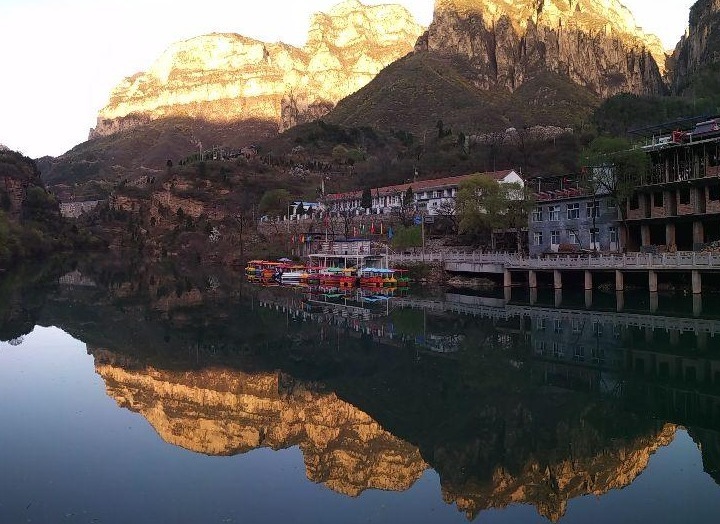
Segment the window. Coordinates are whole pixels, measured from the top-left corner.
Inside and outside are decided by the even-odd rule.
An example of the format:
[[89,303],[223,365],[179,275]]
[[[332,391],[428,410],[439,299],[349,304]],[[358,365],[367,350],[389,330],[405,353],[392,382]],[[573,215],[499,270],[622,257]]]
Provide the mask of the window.
[[551,245],[559,245],[560,243],[560,231],[551,231]]
[[572,230],[568,230],[567,233],[568,241],[570,244],[579,245],[580,243],[578,235],[576,231]]
[[552,221],[559,221],[560,219],[560,206],[558,205],[553,205],[548,207],[549,216],[549,220]]
[[663,192],[658,191],[653,193],[653,203],[654,207],[663,207],[664,203],[664,197]]
[[555,319],[554,324],[554,329],[555,333],[562,333],[563,329],[562,328],[562,320],[560,319]]
[[580,207],[579,203],[575,203],[571,204],[567,204],[567,219],[571,220],[574,219],[579,219],[580,217],[580,210],[579,212]]
[[546,320],[543,318],[541,318],[537,320],[536,329],[539,331],[545,331],[546,327]]
[[576,346],[574,350],[574,355],[573,357],[575,361],[583,362],[585,359],[585,350],[584,346],[580,345],[581,346]]
[[575,319],[573,320],[572,321],[572,329],[573,333],[581,333],[582,331],[582,325],[580,321]]
[[532,217],[533,222],[542,222],[543,218],[543,208],[541,207],[536,207],[533,212]]
[[609,228],[609,234],[610,242],[616,244],[618,243],[618,231],[617,227],[613,226],[612,226],[610,227]]
[[709,194],[709,200],[713,201],[717,201],[720,200],[720,185],[712,185],[714,186],[709,186],[708,190]]
[[542,245],[543,241],[543,236],[542,232],[534,232],[533,234],[534,246],[538,246]]
[[536,341],[535,344],[535,353],[538,355],[542,355],[545,353],[546,349],[546,342],[544,341]]
[[586,214],[587,218],[600,218],[600,202],[588,202],[586,209]]
[[679,203],[682,204],[686,204],[684,205],[690,204],[690,189],[688,188],[682,188],[679,192]]
[[630,205],[630,210],[638,210],[639,208],[639,198],[638,194],[633,194],[631,198],[630,197],[630,202],[629,207]]
[[599,245],[600,237],[600,232],[598,228],[591,228],[590,231],[590,239],[591,245]]

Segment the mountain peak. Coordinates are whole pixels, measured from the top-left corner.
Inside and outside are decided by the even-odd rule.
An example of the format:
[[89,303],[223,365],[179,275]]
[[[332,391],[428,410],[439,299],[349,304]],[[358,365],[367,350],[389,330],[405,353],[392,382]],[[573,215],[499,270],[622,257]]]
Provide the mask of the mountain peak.
[[323,116],[336,102],[367,84],[380,70],[411,51],[413,43],[424,30],[404,7],[397,5],[366,6],[357,0],[348,0],[323,13],[312,16],[306,45],[301,49],[284,43],[267,43],[233,33],[203,35],[173,44],[155,61],[148,71],[129,76],[113,90],[109,102],[99,113],[97,127],[91,131],[90,137],[112,134],[159,118],[188,117],[216,123],[251,120],[274,123],[281,129]]
[[638,24],[630,10],[618,0],[436,0],[435,11],[451,11],[482,16],[483,20],[496,24],[503,16],[509,19],[517,32],[525,33],[529,24],[578,30],[593,35],[597,34],[616,37],[632,47],[645,47],[653,56],[661,72],[664,71],[666,54],[661,41],[656,35],[646,33]]
[[666,57],[659,39],[642,31],[628,9],[617,0],[436,0],[434,18],[426,38],[421,39],[419,47],[443,56],[459,56],[469,61],[476,71],[474,83],[483,90],[498,85],[513,91],[526,81],[545,71],[561,74],[603,98],[622,92],[649,94],[664,92],[665,88],[661,74]]

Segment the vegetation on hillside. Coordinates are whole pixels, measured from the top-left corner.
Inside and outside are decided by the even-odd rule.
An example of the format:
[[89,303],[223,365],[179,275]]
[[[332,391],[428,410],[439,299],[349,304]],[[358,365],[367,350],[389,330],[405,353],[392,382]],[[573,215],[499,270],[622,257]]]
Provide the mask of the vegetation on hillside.
[[0,268],[8,266],[22,259],[40,258],[52,252],[73,250],[91,246],[97,247],[96,241],[90,235],[60,218],[59,204],[55,196],[45,190],[40,178],[40,174],[34,161],[16,152],[3,150],[0,154]]

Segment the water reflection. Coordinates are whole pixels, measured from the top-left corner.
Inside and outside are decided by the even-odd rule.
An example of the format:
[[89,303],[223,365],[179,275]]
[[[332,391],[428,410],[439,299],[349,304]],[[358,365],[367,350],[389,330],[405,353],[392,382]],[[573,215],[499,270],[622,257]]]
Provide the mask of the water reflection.
[[443,499],[472,519],[484,510],[528,503],[553,522],[563,518],[572,499],[629,486],[646,469],[654,452],[672,442],[682,425],[702,450],[703,468],[717,481],[720,464],[720,360],[718,356],[720,320],[633,312],[638,300],[623,296],[622,307],[591,310],[607,297],[578,296],[488,297],[452,293],[400,296],[378,303],[362,303],[342,297],[319,297],[294,290],[241,286],[232,275],[178,276],[158,270],[91,269],[64,271],[52,278],[6,280],[2,289],[0,339],[18,339],[36,324],[56,325],[86,343],[109,395],[121,406],[143,415],[165,442],[199,453],[219,456],[241,454],[259,448],[277,449],[298,446],[303,453],[307,478],[352,497],[368,489],[407,491],[429,467],[439,474]]

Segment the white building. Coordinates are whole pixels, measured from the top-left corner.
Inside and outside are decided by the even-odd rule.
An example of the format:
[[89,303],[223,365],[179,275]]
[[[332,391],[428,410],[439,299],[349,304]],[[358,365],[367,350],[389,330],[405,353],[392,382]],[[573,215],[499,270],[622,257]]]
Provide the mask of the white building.
[[500,183],[516,183],[524,188],[524,181],[514,170],[481,173],[430,180],[425,180],[399,185],[371,189],[372,207],[367,211],[361,207],[362,191],[332,194],[327,196],[328,210],[333,213],[369,214],[392,214],[402,207],[403,199],[409,187],[412,188],[415,208],[429,215],[437,215],[440,208],[444,202],[454,202],[460,185],[464,181],[474,176],[481,175],[488,176],[496,180]]

